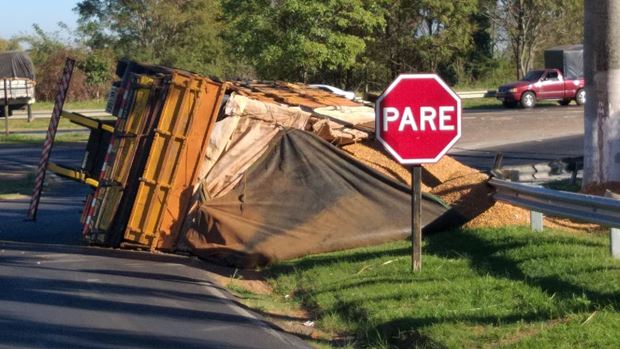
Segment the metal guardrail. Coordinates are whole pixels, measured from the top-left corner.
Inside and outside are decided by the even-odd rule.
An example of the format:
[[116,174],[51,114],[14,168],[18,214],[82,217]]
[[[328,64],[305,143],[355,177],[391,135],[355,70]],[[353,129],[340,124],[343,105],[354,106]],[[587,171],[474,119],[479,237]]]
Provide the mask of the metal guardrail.
[[610,236],[610,248],[612,257],[620,259],[620,200],[616,198],[602,197],[547,189],[539,186],[515,183],[508,181],[496,179],[492,179],[488,182],[497,190],[493,198],[531,210],[531,221],[532,231],[543,231],[543,214],[576,219],[611,227]]
[[480,91],[465,91],[457,92],[457,94],[461,99],[482,98],[492,98],[496,96],[496,90],[482,90]]
[[620,200],[610,198],[553,190],[537,186],[515,183],[508,181],[496,179],[490,179],[489,184],[496,188],[497,192],[494,196],[496,200],[504,201],[528,209],[550,215],[558,216],[586,221],[611,227],[620,228]]

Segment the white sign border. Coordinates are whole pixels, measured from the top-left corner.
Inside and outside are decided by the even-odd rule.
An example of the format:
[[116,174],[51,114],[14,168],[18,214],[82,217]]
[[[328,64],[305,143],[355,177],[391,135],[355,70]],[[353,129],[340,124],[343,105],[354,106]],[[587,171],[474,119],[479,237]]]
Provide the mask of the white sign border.
[[[412,165],[438,162],[461,137],[461,127],[462,121],[461,98],[436,74],[400,74],[380,96],[375,103],[375,134],[378,141],[397,159],[400,164],[408,165]],[[457,102],[457,117],[458,121],[456,137],[434,158],[416,159],[404,159],[384,140],[380,136],[381,131],[380,122],[380,107],[382,100],[401,82],[399,81],[414,79],[433,79],[443,87]]]

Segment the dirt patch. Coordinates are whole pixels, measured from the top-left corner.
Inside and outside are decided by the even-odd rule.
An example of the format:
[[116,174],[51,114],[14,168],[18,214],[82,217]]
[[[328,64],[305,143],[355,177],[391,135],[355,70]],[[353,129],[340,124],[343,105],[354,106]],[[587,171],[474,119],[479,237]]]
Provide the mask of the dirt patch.
[[203,260],[201,263],[203,265],[203,269],[215,283],[224,288],[232,286],[238,287],[251,293],[261,295],[271,295],[273,291],[271,287],[265,280],[261,272],[253,270],[232,268],[208,262]]
[[582,193],[587,194],[601,196],[605,196],[605,192],[608,190],[616,194],[620,194],[620,182],[609,182],[611,183],[599,184],[595,184],[589,185],[585,187],[581,190]]
[[[252,301],[246,299],[241,295],[237,294],[237,301],[242,304],[249,307],[262,316],[268,321],[287,332],[303,338],[316,340],[320,342],[339,343],[345,338],[337,334],[328,333],[315,328],[312,317],[309,312],[301,308],[284,306],[282,309],[273,309],[265,310],[260,307],[253,306]],[[273,289],[265,280],[262,272],[253,270],[243,270],[222,266],[205,261],[201,261],[203,268],[214,282],[220,287],[231,289],[232,293],[235,294],[235,289],[240,289],[255,295],[262,296],[277,297],[273,293]]]

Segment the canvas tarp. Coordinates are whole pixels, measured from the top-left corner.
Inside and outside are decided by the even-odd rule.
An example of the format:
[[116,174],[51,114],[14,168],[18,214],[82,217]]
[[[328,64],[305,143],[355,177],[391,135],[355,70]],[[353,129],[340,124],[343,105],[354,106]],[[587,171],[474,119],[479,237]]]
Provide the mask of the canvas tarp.
[[215,198],[225,194],[232,189],[241,178],[243,173],[257,160],[268,147],[274,136],[283,128],[296,128],[303,129],[308,121],[310,114],[298,108],[278,105],[255,100],[239,95],[233,94],[226,105],[225,113],[228,117],[217,122],[215,126],[221,129],[211,137],[206,162],[206,177],[203,183],[203,189],[206,197]]
[[0,79],[14,79],[18,78],[35,80],[34,66],[25,52],[15,52],[10,52],[0,53]]
[[551,48],[546,50],[544,52],[545,67],[549,69],[551,68],[560,69],[563,73],[566,79],[580,79],[584,77],[583,45],[568,45]]
[[[278,130],[277,134],[270,140],[268,148],[257,161],[253,163],[230,192],[216,198],[203,197],[200,209],[200,220],[186,233],[186,242],[194,254],[226,264],[243,267],[251,267],[310,254],[375,244],[405,238],[410,235],[411,217],[410,189],[368,167],[339,149],[308,132],[289,128]],[[422,224],[428,228],[433,225],[442,230],[451,224],[457,225],[462,223],[459,217],[435,199],[424,195]]]

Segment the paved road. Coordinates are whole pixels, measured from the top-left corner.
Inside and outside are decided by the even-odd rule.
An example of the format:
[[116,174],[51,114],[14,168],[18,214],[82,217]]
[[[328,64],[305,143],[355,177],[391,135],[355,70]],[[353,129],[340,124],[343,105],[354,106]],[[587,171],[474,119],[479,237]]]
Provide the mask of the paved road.
[[200,262],[184,257],[156,255],[148,253],[81,247],[0,242],[0,348],[310,348],[299,339],[271,326],[230,298],[225,291],[212,283]]
[[466,111],[463,115],[462,139],[450,150],[449,154],[470,165],[484,170],[489,169],[492,165],[495,153],[504,152],[506,165],[548,161],[565,157],[583,156],[583,108],[575,106],[564,107],[560,106],[548,106],[529,109],[502,109],[471,111]]
[[[235,303],[224,290],[219,289],[210,280],[201,262],[187,257],[114,250],[82,246],[80,217],[87,186],[70,181],[57,179],[48,186],[43,194],[36,222],[24,221],[30,200],[0,201],[0,348],[270,348],[309,348],[303,341],[278,329],[272,328],[258,317]],[[0,172],[7,173],[34,169],[39,160],[40,147],[0,146]],[[55,161],[72,166],[79,166],[83,152],[84,144],[56,145],[52,157]],[[59,244],[63,245],[43,245],[38,243]]]

